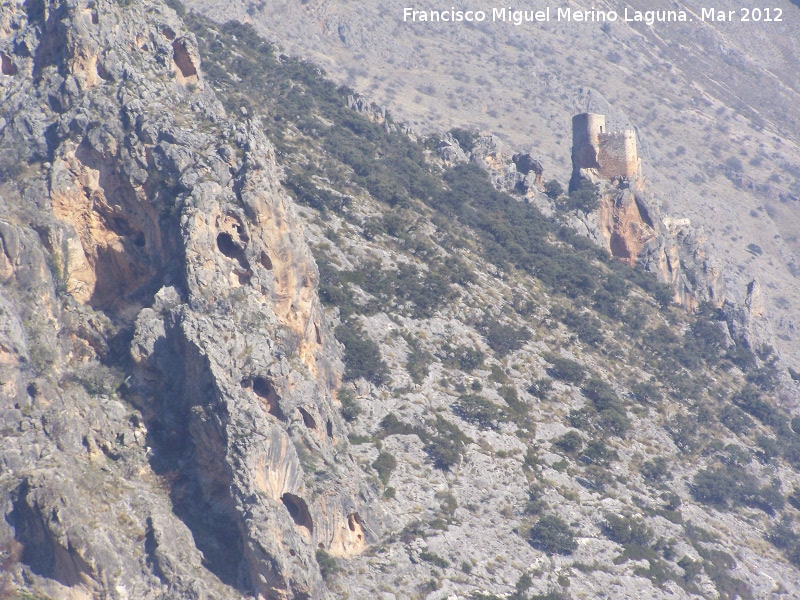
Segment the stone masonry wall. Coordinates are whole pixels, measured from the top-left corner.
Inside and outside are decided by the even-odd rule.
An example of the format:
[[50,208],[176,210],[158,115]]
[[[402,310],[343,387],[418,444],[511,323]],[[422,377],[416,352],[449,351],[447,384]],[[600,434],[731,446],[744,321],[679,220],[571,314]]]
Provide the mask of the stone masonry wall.
[[599,171],[601,176],[605,178],[610,178],[618,176],[632,177],[638,174],[639,168],[635,131],[630,130],[626,131],[600,134],[598,160],[600,167]]

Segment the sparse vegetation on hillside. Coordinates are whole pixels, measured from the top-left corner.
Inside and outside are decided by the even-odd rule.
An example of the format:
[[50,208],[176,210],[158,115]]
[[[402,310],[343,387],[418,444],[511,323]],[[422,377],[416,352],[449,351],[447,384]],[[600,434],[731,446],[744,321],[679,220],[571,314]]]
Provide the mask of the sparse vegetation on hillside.
[[[671,305],[674,291],[651,275],[618,262],[584,238],[544,217],[534,206],[494,189],[486,173],[473,163],[447,168],[431,157],[427,140],[414,141],[392,124],[373,122],[347,108],[348,91],[325,81],[311,65],[289,58],[280,59],[244,25],[213,26],[192,17],[206,58],[205,71],[230,110],[244,106],[260,116],[284,163],[287,189],[310,214],[323,304],[338,311],[337,339],[344,345],[345,380],[372,382],[370,395],[356,402],[346,385],[339,393],[342,414],[356,431],[366,470],[391,489],[384,503],[403,496],[402,486],[425,477],[469,498],[462,481],[489,464],[501,464],[518,479],[503,484],[532,491],[516,495],[487,490],[485,507],[459,497],[460,511],[512,520],[528,550],[584,558],[575,539],[579,534],[601,539],[621,553],[604,568],[612,571],[627,561],[648,561],[633,572],[658,587],[671,580],[689,593],[711,584],[722,598],[753,596],[743,580],[730,574],[736,563],[720,539],[707,536],[683,508],[688,502],[712,515],[722,509],[766,538],[792,562],[800,547],[789,526],[776,527],[795,518],[800,502],[790,491],[800,484],[800,432],[778,400],[781,377],[769,348],[752,349],[729,337],[723,313],[707,304],[691,315]],[[459,563],[458,576],[473,582],[479,571],[460,549],[450,557],[433,548],[419,558],[448,577]],[[567,196],[552,180],[546,191],[563,209],[589,211],[597,206],[597,187],[584,183]],[[563,507],[594,506],[603,498],[624,505],[624,511],[566,523]],[[456,524],[436,516],[386,542],[406,544]],[[452,130],[464,149],[474,145],[474,133]],[[675,547],[691,548],[692,557],[675,555]],[[228,74],[236,70],[244,79],[234,82]],[[491,504],[502,495],[505,506]]]

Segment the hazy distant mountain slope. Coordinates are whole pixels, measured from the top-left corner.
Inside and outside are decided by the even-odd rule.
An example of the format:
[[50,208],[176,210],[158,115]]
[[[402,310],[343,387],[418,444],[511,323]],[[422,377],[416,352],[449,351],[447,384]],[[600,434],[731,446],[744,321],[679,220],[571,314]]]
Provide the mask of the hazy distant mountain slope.
[[[402,5],[392,2],[333,2],[314,0],[302,3],[189,0],[186,5],[222,21],[234,18],[252,22],[262,32],[290,52],[319,62],[337,81],[346,82],[391,109],[392,113],[422,132],[470,125],[497,133],[515,148],[527,148],[540,155],[554,177],[569,178],[570,115],[587,107],[587,89],[596,100],[592,107],[608,113],[614,122],[638,128],[645,170],[668,213],[703,227],[718,257],[726,263],[730,298],[743,301],[745,284],[756,277],[764,285],[768,317],[776,335],[774,344],[797,365],[797,329],[800,325],[800,297],[796,283],[800,268],[800,77],[800,10],[784,0],[774,4],[783,10],[783,23],[663,23],[648,27],[642,24],[558,23],[519,26],[497,23],[466,25],[402,23]],[[640,10],[676,8],[665,2],[640,2]],[[591,3],[597,9],[624,8],[622,3]],[[722,1],[716,8],[739,11],[738,4]],[[701,4],[690,2],[682,5],[699,16]],[[415,4],[418,9],[443,8],[432,2]]]
[[[430,598],[485,598],[678,597],[756,598],[794,592],[800,535],[796,532],[799,426],[776,406],[797,394],[796,383],[780,372],[766,351],[757,359],[740,344],[729,346],[720,314],[707,306],[696,318],[669,304],[671,292],[548,219],[532,205],[494,190],[485,172],[473,164],[445,165],[435,155],[436,138],[412,142],[391,119],[372,121],[345,108],[350,91],[320,80],[315,66],[273,52],[240,23],[217,27],[190,15],[211,83],[228,109],[260,114],[285,169],[285,183],[298,204],[320,271],[320,295],[344,350],[344,382],[337,394],[349,426],[350,451],[382,495],[388,530],[358,555],[322,568],[328,587],[339,597]],[[460,131],[467,152],[480,142]]]

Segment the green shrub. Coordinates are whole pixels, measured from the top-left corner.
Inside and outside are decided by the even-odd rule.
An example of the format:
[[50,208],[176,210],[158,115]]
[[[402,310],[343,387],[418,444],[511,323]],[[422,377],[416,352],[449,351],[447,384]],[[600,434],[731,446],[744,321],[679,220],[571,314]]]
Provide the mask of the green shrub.
[[315,554],[316,560],[322,576],[325,581],[329,581],[341,571],[338,560],[323,549],[318,549]]
[[597,347],[603,343],[604,339],[601,329],[601,323],[597,318],[585,313],[580,313],[573,311],[568,311],[563,320],[564,324],[575,332],[580,340],[587,344]]
[[384,486],[387,486],[392,472],[397,466],[397,462],[394,456],[388,452],[384,451],[381,451],[376,459],[372,464],[372,466],[376,471],[380,480]]
[[781,448],[777,440],[773,437],[758,435],[756,441],[759,448],[758,456],[761,461],[765,463],[769,463],[775,458],[781,455]]
[[541,378],[533,381],[527,390],[529,394],[541,400],[545,400],[553,387],[552,380],[547,378]]
[[536,483],[532,483],[529,489],[529,496],[525,508],[525,513],[531,515],[540,514],[543,510],[547,508],[547,503],[543,500],[544,490],[542,486]]
[[450,566],[449,561],[431,552],[427,551],[419,551],[419,558],[441,569],[444,569]]
[[485,357],[484,353],[477,348],[461,345],[455,347],[445,344],[441,349],[443,354],[442,359],[445,364],[455,367],[467,373],[472,371],[482,365]]
[[582,449],[584,444],[583,439],[577,431],[571,430],[556,440],[552,445],[569,455],[576,455]]
[[437,414],[435,420],[425,423],[431,430],[400,421],[395,415],[389,414],[382,420],[380,425],[382,430],[378,435],[378,439],[391,435],[417,435],[425,445],[425,451],[433,461],[435,467],[446,470],[460,463],[466,444],[473,442],[458,427]]
[[619,458],[617,452],[612,449],[609,449],[603,440],[594,439],[589,441],[584,451],[580,456],[580,460],[586,464],[606,466]]
[[637,381],[630,386],[630,393],[632,398],[637,402],[644,404],[655,404],[663,400],[663,395],[657,385],[651,381]]
[[687,415],[677,415],[668,421],[665,428],[672,438],[678,449],[684,452],[690,452],[696,449],[698,443],[697,439],[698,429],[698,425],[697,420]]
[[532,431],[535,430],[535,423],[532,419],[530,413],[530,406],[525,402],[520,399],[516,388],[510,385],[503,385],[498,389],[498,393],[508,406],[506,410],[508,418],[520,427],[525,428]]
[[549,555],[557,554],[570,555],[578,548],[571,527],[556,515],[543,515],[532,528],[530,532],[530,542],[534,547],[543,551]]
[[794,487],[792,492],[787,498],[788,501],[795,509],[800,510],[800,487]]
[[785,501],[779,490],[779,486],[773,485],[761,487],[757,479],[745,471],[742,467],[732,464],[708,468],[697,472],[695,476],[691,487],[692,495],[696,500],[724,508],[732,506],[743,505],[759,508],[770,514],[783,507]]
[[379,346],[374,342],[366,337],[361,329],[352,324],[347,325],[339,325],[335,330],[335,336],[345,347],[345,353],[344,357],[345,367],[344,380],[354,380],[362,377],[376,385],[381,385],[389,381],[389,369],[382,359]]
[[477,132],[471,131],[461,128],[452,128],[449,132],[459,143],[460,147],[466,152],[469,153],[476,143],[478,136]]
[[660,482],[671,478],[670,468],[666,459],[661,456],[659,456],[642,464],[641,473],[646,480],[653,482]]
[[585,369],[581,364],[573,360],[549,352],[543,354],[543,358],[553,366],[546,370],[551,377],[570,383],[576,384],[581,382],[585,376]]
[[586,179],[581,179],[576,189],[570,192],[565,203],[566,210],[580,210],[586,213],[592,212],[598,208],[600,196],[599,186]]
[[752,419],[743,411],[735,406],[727,405],[720,410],[718,417],[720,422],[732,432],[736,434],[745,434],[753,427],[754,423]]
[[337,397],[341,404],[340,413],[345,420],[349,422],[353,422],[362,414],[363,410],[354,393],[351,389],[342,387],[338,390]]
[[493,318],[485,317],[479,328],[489,346],[501,357],[509,353],[519,349],[530,339],[531,335],[527,328],[523,327],[516,327],[512,325],[505,325]]
[[477,394],[462,394],[453,405],[453,412],[464,420],[477,426],[484,429],[493,429],[497,428],[499,423],[502,419],[502,413],[500,409],[497,405]]
[[545,193],[551,200],[555,200],[564,194],[564,190],[561,184],[555,179],[551,179],[544,184]]
[[425,449],[433,461],[435,466],[446,471],[460,463],[466,446],[473,441],[456,426],[437,414],[435,421],[429,423],[435,433],[427,437],[428,443]]
[[421,384],[427,376],[429,372],[429,367],[434,358],[432,354],[421,347],[418,340],[410,339],[409,344],[411,348],[407,356],[406,368],[413,382],[417,384]]
[[632,545],[645,546],[649,545],[653,534],[642,520],[629,514],[623,514],[619,515],[611,513],[607,513],[601,527],[605,535],[611,540],[624,546]]
[[760,391],[754,385],[748,384],[745,387],[732,397],[732,401],[743,410],[750,414],[766,425],[776,427],[780,425],[785,421],[784,417],[778,409],[765,400],[763,398]]
[[586,411],[586,415],[594,426],[603,431],[611,434],[621,436],[630,428],[631,422],[627,415],[623,403],[609,385],[594,375],[581,388],[584,395],[592,401],[592,407],[596,414]]

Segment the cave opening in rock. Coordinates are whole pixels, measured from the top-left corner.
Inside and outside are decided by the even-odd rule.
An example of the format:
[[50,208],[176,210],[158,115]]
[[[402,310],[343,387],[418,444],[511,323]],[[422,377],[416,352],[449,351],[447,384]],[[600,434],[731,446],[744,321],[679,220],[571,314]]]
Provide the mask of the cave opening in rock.
[[286,493],[281,496],[281,500],[292,518],[295,524],[300,527],[307,529],[309,533],[313,533],[313,524],[311,516],[306,503],[302,498],[290,493]]
[[286,420],[285,416],[282,411],[279,404],[280,398],[271,382],[263,377],[259,376],[254,378],[247,378],[242,381],[242,386],[247,389],[251,389],[260,398],[268,413],[282,421]]
[[185,78],[197,75],[197,71],[193,63],[186,46],[185,40],[179,39],[174,41],[172,45],[173,49],[173,60],[183,76]]
[[242,255],[242,250],[234,243],[231,235],[227,233],[223,232],[218,234],[217,239],[217,244],[219,251],[228,258],[237,259]]
[[260,262],[263,267],[268,270],[273,270],[273,265],[271,260],[267,253],[261,250],[260,257]]
[[298,406],[298,410],[302,417],[305,426],[310,429],[316,429],[317,425],[315,420],[310,413],[303,408]]
[[111,75],[107,70],[102,63],[98,62],[96,65],[96,71],[101,80],[107,81],[111,79]]
[[622,259],[631,259],[631,253],[628,248],[627,242],[623,237],[616,233],[613,233],[610,243],[610,249],[613,256]]
[[232,236],[228,233],[222,232],[217,235],[217,246],[221,253],[228,258],[236,260],[241,270],[237,275],[240,284],[244,285],[250,282],[252,276],[252,272],[249,267],[249,263],[246,259],[244,251],[239,245],[234,242]]
[[348,526],[351,532],[356,533],[356,537],[359,541],[363,540],[363,525],[360,516],[356,511],[347,516],[348,522]]
[[348,516],[348,526],[350,530],[355,532],[357,528],[361,526],[361,521],[360,517],[358,513],[353,513]]
[[328,437],[333,438],[333,426],[331,420],[328,420],[326,425],[327,433]]

